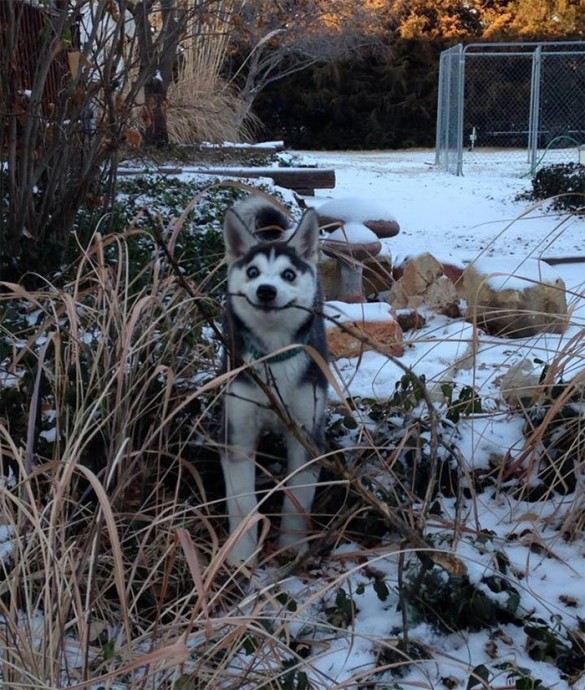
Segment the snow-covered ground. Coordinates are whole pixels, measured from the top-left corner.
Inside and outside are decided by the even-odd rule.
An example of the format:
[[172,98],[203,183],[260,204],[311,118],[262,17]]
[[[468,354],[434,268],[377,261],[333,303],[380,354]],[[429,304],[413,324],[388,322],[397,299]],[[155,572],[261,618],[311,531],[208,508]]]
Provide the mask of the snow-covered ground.
[[481,254],[525,257],[529,254],[537,258],[556,256],[573,256],[585,253],[585,219],[568,218],[544,212],[539,204],[531,211],[534,203],[513,201],[517,194],[531,189],[527,163],[508,161],[505,153],[491,152],[483,154],[482,161],[466,165],[463,176],[451,175],[434,166],[434,150],[406,150],[393,152],[362,152],[349,154],[344,152],[302,153],[303,159],[314,161],[320,166],[334,168],[336,172],[336,187],[332,190],[320,190],[314,200],[315,206],[328,199],[363,195],[391,207],[403,230],[393,241],[394,253],[397,259],[425,251],[433,251],[440,260],[474,259]]
[[[444,261],[462,265],[483,256],[501,258],[504,272],[528,258],[585,257],[585,219],[548,212],[545,206],[514,198],[531,187],[526,164],[512,164],[496,152],[485,155],[484,161],[467,166],[463,178],[450,175],[434,167],[434,151],[301,153],[302,158],[336,170],[337,186],[305,200],[315,208],[329,200],[356,197],[387,205],[401,225],[401,233],[386,241],[396,261],[428,251]],[[536,384],[544,362],[549,363],[571,344],[572,356],[564,362],[566,380],[585,368],[585,263],[553,265],[550,272],[565,279],[572,311],[570,326],[563,335],[546,334],[533,338],[510,340],[480,335],[475,359],[467,357],[475,334],[468,323],[430,314],[424,329],[406,335],[407,349],[400,361],[435,386],[446,381],[459,386],[473,386],[482,398],[483,413],[459,421],[459,447],[470,468],[487,468],[492,457],[515,456],[523,442],[523,416],[513,412],[504,400],[499,382],[515,366]],[[568,511],[583,503],[583,483],[579,483],[577,494],[529,504],[514,503],[509,497],[480,494],[474,502],[458,506],[464,529],[477,536],[479,530],[488,530],[495,536],[484,552],[462,538],[455,550],[466,562],[470,580],[476,583],[493,571],[495,551],[504,551],[521,583],[520,608],[552,626],[556,616],[561,626],[576,629],[585,616],[585,548],[583,540],[565,544],[558,529]],[[569,688],[585,688],[585,675],[562,679],[554,663],[533,660],[528,654],[529,640],[520,626],[501,626],[495,631],[438,635],[425,624],[412,624],[409,637],[427,647],[434,659],[418,663],[405,679],[391,680],[391,676],[382,674],[379,687],[405,686],[463,688],[472,686],[471,670],[483,664],[491,670],[485,687],[532,687]],[[323,646],[318,661],[312,660],[310,678],[320,687],[359,687],[355,677],[374,663],[373,648],[383,640],[390,641],[403,624],[395,590],[383,601],[363,572],[363,556],[350,546],[339,552],[339,585],[352,595],[358,611],[352,626]],[[334,365],[338,379],[355,396],[389,398],[403,370],[383,355],[367,351],[360,359],[340,360]],[[397,583],[397,557],[391,549],[370,554],[371,565],[383,573],[390,588]],[[323,586],[292,579],[287,586],[298,602],[311,597],[314,588]],[[519,685],[507,663],[530,670],[535,685]]]
[[[551,494],[550,499],[523,504],[504,492],[485,491],[472,498],[442,499],[442,515],[427,517],[425,537],[436,535],[438,545],[462,560],[470,583],[504,605],[517,593],[520,600],[511,605],[519,619],[555,632],[558,639],[545,638],[540,661],[530,651],[536,640],[522,625],[498,624],[475,633],[464,629],[441,635],[426,623],[403,614],[399,606],[400,544],[388,542],[365,551],[359,544],[344,544],[309,577],[292,576],[278,582],[278,589],[287,592],[296,604],[264,621],[286,645],[293,639],[310,652],[303,669],[311,686],[290,680],[286,688],[377,690],[413,687],[430,689],[511,688],[531,690],[585,690],[585,668],[562,675],[557,665],[573,644],[567,630],[576,636],[575,648],[585,650],[585,543],[582,524],[585,507],[583,471],[574,494]],[[301,152],[302,158],[336,170],[336,188],[305,199],[309,205],[319,206],[329,200],[357,197],[386,205],[401,225],[400,234],[384,241],[396,261],[428,251],[443,261],[462,265],[483,256],[500,258],[505,271],[529,258],[585,257],[585,219],[549,213],[543,205],[513,199],[531,187],[526,164],[513,164],[495,152],[465,167],[465,177],[454,177],[434,167],[434,151],[362,152]],[[494,457],[515,459],[523,442],[523,417],[505,403],[500,382],[515,367],[530,381],[537,381],[544,363],[551,363],[562,351],[572,351],[562,362],[567,380],[585,368],[585,262],[551,266],[551,272],[565,279],[572,311],[570,326],[563,335],[548,334],[514,341],[476,334],[468,323],[429,313],[425,328],[405,335],[406,351],[400,362],[425,378],[438,405],[441,382],[460,388],[471,385],[481,398],[483,413],[464,417],[458,423],[458,446],[467,468],[486,469]],[[390,397],[404,369],[379,353],[368,352],[358,359],[338,360],[333,367],[339,383],[355,396],[383,399]],[[275,572],[267,568],[256,573],[249,600],[240,604],[246,619],[261,598],[266,585],[271,614],[277,604],[272,594]],[[408,639],[428,657],[406,665],[403,677],[395,677],[384,665],[396,665],[402,654],[389,655],[404,638],[404,619],[408,620]],[[496,593],[486,587],[483,577],[500,575],[513,589]],[[232,663],[236,672],[262,657],[261,651],[250,657],[242,649]],[[572,541],[563,538],[568,518],[581,513],[581,525]],[[200,658],[193,638],[188,639],[196,669]],[[10,534],[0,529],[0,553]],[[263,687],[278,685],[269,674]],[[502,574],[502,558],[510,563]],[[407,663],[412,647],[402,657]]]
[[[429,251],[439,259],[463,266],[482,257],[495,257],[488,263],[493,264],[500,258],[502,272],[525,271],[526,258],[583,257],[583,263],[558,264],[547,270],[547,280],[557,275],[565,280],[571,312],[571,324],[563,335],[545,334],[515,341],[485,336],[480,338],[474,365],[467,361],[474,334],[470,324],[431,314],[425,329],[407,335],[408,348],[401,361],[430,382],[472,385],[482,394],[484,409],[492,414],[469,422],[471,461],[475,466],[482,466],[493,450],[486,439],[492,435],[500,447],[513,448],[519,440],[520,425],[511,422],[497,382],[510,368],[520,366],[537,380],[541,369],[534,359],[549,363],[572,341],[574,350],[585,346],[585,218],[549,212],[543,204],[515,200],[520,193],[530,189],[530,181],[523,163],[510,164],[500,152],[486,153],[484,163],[466,167],[466,176],[457,177],[446,173],[434,165],[434,151],[410,151],[350,153],[302,153],[303,158],[336,170],[336,188],[308,198],[306,203],[319,207],[328,200],[361,197],[365,207],[370,198],[375,206],[384,203],[400,223],[401,231],[396,237],[384,240],[396,262]],[[352,395],[384,398],[391,395],[402,370],[381,355],[369,352],[360,361],[342,360],[336,364]],[[571,378],[585,366],[585,352],[566,361],[565,378]]]

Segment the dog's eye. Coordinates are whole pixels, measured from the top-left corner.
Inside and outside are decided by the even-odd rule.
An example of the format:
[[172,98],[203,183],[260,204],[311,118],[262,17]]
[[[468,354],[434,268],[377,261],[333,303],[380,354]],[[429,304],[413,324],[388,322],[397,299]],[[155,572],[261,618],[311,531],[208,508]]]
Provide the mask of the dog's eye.
[[254,266],[251,266],[247,269],[246,274],[249,280],[250,279],[254,279],[258,277],[260,272],[258,268]]
[[287,269],[281,274],[283,279],[288,282],[292,282],[294,281],[296,277],[296,273],[291,269]]

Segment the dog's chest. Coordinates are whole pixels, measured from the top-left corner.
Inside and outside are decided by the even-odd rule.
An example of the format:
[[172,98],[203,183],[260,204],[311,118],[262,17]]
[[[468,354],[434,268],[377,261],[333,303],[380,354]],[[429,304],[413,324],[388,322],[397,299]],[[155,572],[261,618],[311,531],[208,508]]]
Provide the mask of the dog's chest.
[[[295,395],[302,383],[307,367],[307,355],[303,352],[296,351],[294,355],[287,358],[283,361],[272,362],[268,360],[264,362],[256,362],[243,358],[251,363],[253,374],[283,401],[290,401]],[[253,388],[264,397],[263,388],[254,382],[252,377],[248,377],[248,381],[253,383]]]
[[252,411],[253,419],[247,419],[247,424],[259,424],[268,429],[276,430],[281,426],[282,410],[292,418],[305,423],[306,413],[313,407],[314,393],[310,384],[304,380],[307,367],[307,356],[302,352],[296,354],[285,361],[270,363],[259,362],[253,365],[254,376],[258,378],[262,385],[255,382],[252,376],[239,377],[229,387],[231,414],[248,414]]

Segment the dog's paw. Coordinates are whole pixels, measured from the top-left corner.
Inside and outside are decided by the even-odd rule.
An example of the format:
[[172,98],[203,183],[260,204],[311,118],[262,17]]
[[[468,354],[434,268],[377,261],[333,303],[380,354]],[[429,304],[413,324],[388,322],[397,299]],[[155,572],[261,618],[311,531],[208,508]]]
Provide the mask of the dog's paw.
[[245,565],[248,569],[256,566],[257,558],[257,551],[258,547],[256,539],[248,532],[241,533],[236,540],[232,540],[232,544],[227,547],[225,559],[227,565],[233,568],[238,568]]

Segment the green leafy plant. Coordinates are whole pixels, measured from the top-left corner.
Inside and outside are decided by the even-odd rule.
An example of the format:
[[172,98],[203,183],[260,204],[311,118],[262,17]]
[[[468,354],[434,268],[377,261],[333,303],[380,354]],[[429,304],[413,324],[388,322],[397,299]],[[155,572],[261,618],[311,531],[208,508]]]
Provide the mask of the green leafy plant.
[[405,373],[395,385],[395,390],[390,403],[396,407],[400,407],[406,410],[411,410],[421,403],[424,399],[425,376],[418,377],[413,373]]
[[533,678],[531,671],[526,668],[517,666],[516,664],[510,662],[506,662],[501,664],[496,665],[495,668],[504,671],[508,680],[514,681],[514,686],[516,690],[551,690],[550,688],[542,683],[542,680]]
[[531,618],[524,626],[524,631],[528,639],[529,656],[536,661],[551,661],[565,674],[569,677],[579,673],[585,666],[585,642],[582,637],[583,630],[569,631],[559,617],[551,617],[550,623],[540,618]]
[[483,664],[480,664],[473,669],[470,675],[466,686],[466,690],[471,690],[476,687],[480,686],[487,689],[490,677],[490,672],[487,666]]
[[585,214],[585,165],[574,163],[545,165],[535,173],[532,179],[532,192],[526,196],[531,199],[540,200],[550,199],[552,208],[556,210],[574,212],[578,214]]
[[[480,588],[473,584],[466,576],[460,577],[451,576],[436,567],[428,569],[424,566],[419,566],[407,575],[402,593],[403,599],[415,620],[424,620],[443,632],[450,632],[464,629],[475,631],[515,620],[520,600],[519,592],[507,577],[496,574],[484,577],[481,581],[484,587]],[[502,594],[506,595],[505,603],[502,600]],[[488,592],[493,592],[493,598]]]
[[455,424],[459,421],[461,415],[479,414],[483,411],[481,398],[476,392],[472,386],[466,385],[460,388],[457,398],[455,398],[456,384],[442,384],[441,389],[445,398],[447,406],[447,410],[446,417]]
[[[424,645],[413,640],[406,641],[402,639],[398,639],[389,644],[381,645],[376,651],[376,657],[377,665],[390,669],[393,676],[398,677],[404,677],[408,672],[411,666],[416,665],[417,661],[426,660],[432,658],[428,648]],[[401,686],[392,685],[392,688],[400,688]],[[376,688],[380,687],[376,684]]]
[[[163,262],[167,260],[160,246],[161,240],[170,247],[174,261],[185,277],[197,284],[206,286],[206,291],[210,294],[222,284],[224,273],[218,269],[223,257],[223,242],[221,232],[224,213],[245,192],[235,187],[204,183],[200,181],[186,181],[171,176],[150,175],[122,180],[118,186],[117,198],[109,215],[100,218],[95,210],[84,208],[78,215],[76,222],[77,244],[84,248],[90,242],[97,227],[105,235],[124,232],[128,238],[127,247],[133,276],[143,275],[142,285],[148,280],[145,270],[150,266],[152,257],[159,253]],[[69,259],[74,263],[80,247],[71,245]],[[115,250],[110,249],[106,251],[106,260],[116,261],[112,254]],[[194,208],[183,218],[184,212],[190,203]]]
[[585,443],[583,439],[583,417],[581,409],[584,398],[583,390],[578,381],[567,381],[553,368],[545,364],[541,378],[539,394],[532,399],[524,401],[523,410],[526,420],[524,427],[524,434],[526,439],[524,455],[528,458],[528,470],[534,478],[530,486],[519,490],[525,500],[539,500],[553,492],[567,495],[575,492],[578,485],[579,469],[585,459]]
[[334,604],[325,608],[325,612],[328,622],[333,626],[337,628],[348,628],[353,622],[356,615],[359,611],[352,597],[341,587],[336,592]]
[[[506,662],[494,665],[492,670],[484,664],[478,665],[472,670],[467,683],[466,690],[473,690],[473,688],[489,688],[493,687],[497,676],[501,672],[506,673],[507,687],[513,687],[517,690],[551,690],[549,687],[544,685],[541,679],[534,678],[530,669],[519,666],[511,662]],[[508,685],[511,681],[515,684],[512,686]]]
[[312,690],[312,685],[308,682],[308,677],[306,672],[299,668],[299,661],[295,659],[283,660],[283,670],[275,688],[275,690]]

